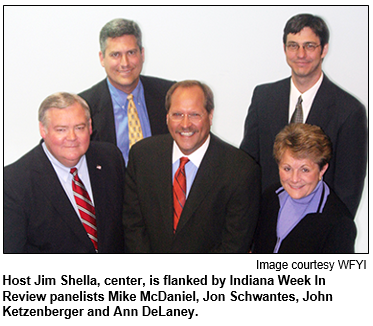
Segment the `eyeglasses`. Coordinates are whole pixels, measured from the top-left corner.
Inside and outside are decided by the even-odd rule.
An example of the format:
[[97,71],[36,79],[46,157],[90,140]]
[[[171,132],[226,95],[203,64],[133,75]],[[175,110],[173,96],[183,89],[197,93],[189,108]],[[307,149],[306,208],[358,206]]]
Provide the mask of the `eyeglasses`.
[[190,114],[178,113],[173,113],[169,114],[169,116],[172,121],[179,122],[183,121],[186,115],[188,117],[189,121],[194,122],[200,122],[202,119],[204,115],[205,114],[194,113]]
[[321,44],[317,44],[309,42],[307,43],[302,44],[304,45],[298,45],[300,44],[293,42],[295,43],[288,43],[286,46],[289,51],[294,52],[298,51],[301,46],[302,46],[305,51],[309,52],[313,52],[315,51],[317,47],[321,46]]

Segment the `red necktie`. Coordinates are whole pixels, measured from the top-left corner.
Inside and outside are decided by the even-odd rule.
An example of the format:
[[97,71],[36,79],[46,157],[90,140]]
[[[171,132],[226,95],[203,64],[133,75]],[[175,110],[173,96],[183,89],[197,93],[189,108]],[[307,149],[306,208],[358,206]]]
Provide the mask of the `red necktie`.
[[84,227],[96,250],[97,251],[98,246],[96,222],[95,209],[91,201],[88,193],[85,188],[83,183],[78,176],[77,168],[72,168],[69,172],[73,175],[72,186],[74,196],[81,218]]
[[190,160],[183,156],[180,160],[180,165],[174,176],[173,190],[174,212],[174,231],[175,233],[186,199],[186,185],[185,164]]

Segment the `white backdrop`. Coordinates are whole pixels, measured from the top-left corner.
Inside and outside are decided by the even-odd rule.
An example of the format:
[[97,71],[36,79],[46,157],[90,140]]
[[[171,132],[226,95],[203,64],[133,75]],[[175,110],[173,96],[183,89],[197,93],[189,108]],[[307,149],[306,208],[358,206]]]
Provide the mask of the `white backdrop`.
[[[175,80],[198,79],[210,85],[215,94],[216,104],[213,126],[213,132],[235,146],[239,146],[243,135],[243,126],[254,87],[259,84],[285,78],[291,74],[282,49],[282,31],[287,20],[295,14],[307,12],[322,16],[329,26],[331,33],[329,52],[323,64],[324,70],[330,79],[351,93],[368,107],[368,7],[312,6],[169,7],[30,7],[4,7],[4,165],[10,164],[38,144],[40,137],[38,130],[37,109],[44,98],[57,91],[81,92],[106,77],[100,64],[98,34],[103,25],[113,18],[122,17],[136,20],[142,29],[145,54],[144,74]],[[197,325],[257,322],[280,325],[333,325],[365,324],[371,317],[371,294],[368,290],[372,285],[369,255],[352,255],[127,255],[123,256],[53,255],[0,255],[1,274],[35,279],[39,275],[58,278],[64,273],[79,277],[88,274],[102,279],[109,276],[136,276],[148,279],[150,274],[157,277],[167,274],[181,277],[187,274],[196,277],[213,274],[224,277],[250,275],[266,277],[281,273],[302,277],[316,273],[326,278],[326,286],[306,287],[302,286],[244,287],[239,289],[257,292],[293,292],[298,296],[308,288],[333,293],[333,302],[301,302],[297,304],[282,302],[257,303],[253,302],[233,303],[229,302],[189,304],[184,302],[179,305],[197,307],[198,315],[192,322]],[[257,271],[256,259],[278,262],[333,262],[337,265],[340,259],[350,259],[354,262],[368,260],[368,268],[359,269],[356,265],[347,271],[337,267],[332,271],[309,270]],[[128,321],[138,325],[160,322],[165,325],[191,325],[188,319],[160,317],[138,319],[115,317],[85,318],[76,316],[71,325],[103,325],[122,325]],[[368,198],[366,186],[356,220],[358,231],[356,250],[361,253],[368,253]],[[20,293],[51,292],[70,293],[81,290],[105,292],[105,287],[31,286],[7,286],[1,282],[2,289]],[[57,317],[39,318],[28,318],[27,325],[66,325],[65,319]],[[65,303],[51,307],[106,307],[106,303]],[[4,305],[40,307],[40,303],[4,302]],[[18,322],[19,317],[6,317],[3,324],[11,325]],[[158,290],[177,291],[178,287],[158,287]],[[124,287],[123,290],[135,291],[135,287]],[[205,289],[217,292],[212,286]],[[205,288],[196,287],[197,292]]]
[[[303,7],[286,6],[200,7],[94,7],[32,7],[5,7],[4,26],[4,165],[11,163],[35,146],[40,140],[37,119],[37,109],[44,98],[57,91],[79,92],[88,88],[105,77],[105,73],[99,62],[99,48],[98,35],[103,25],[113,18],[122,17],[136,20],[142,29],[145,58],[143,74],[175,80],[196,79],[206,82],[214,90],[216,105],[212,132],[238,147],[243,137],[243,126],[254,87],[259,84],[284,78],[290,75],[290,69],[286,63],[282,45],[282,31],[287,20],[296,13],[307,12],[322,16],[329,26],[331,34],[329,52],[324,61],[323,68],[328,77],[355,96],[367,106],[368,100],[368,7],[321,6]],[[356,252],[368,252],[368,214],[367,191],[365,190],[356,221],[359,233],[356,244]]]

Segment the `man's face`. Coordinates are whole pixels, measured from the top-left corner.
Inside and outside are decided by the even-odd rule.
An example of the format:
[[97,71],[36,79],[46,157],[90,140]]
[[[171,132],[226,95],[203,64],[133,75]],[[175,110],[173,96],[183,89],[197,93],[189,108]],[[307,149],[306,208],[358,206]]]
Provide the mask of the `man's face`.
[[140,74],[141,73],[144,61],[144,49],[140,50],[134,35],[122,35],[124,36],[113,38],[108,38],[105,53],[100,52],[100,57],[101,65],[104,67],[110,82],[113,86],[129,95],[134,90],[138,83]]
[[87,121],[85,111],[79,103],[75,103],[71,106],[64,109],[51,108],[46,113],[46,127],[39,121],[39,127],[40,133],[50,153],[62,164],[67,167],[71,167],[75,166],[86,152],[89,146],[90,140],[90,136],[92,132],[91,124],[91,120]]
[[[326,56],[328,49],[328,44],[324,45],[324,49],[322,50],[321,46],[316,47],[314,51],[309,51],[303,48],[303,45],[309,44],[320,45],[320,39],[309,27],[305,27],[297,34],[288,34],[286,43],[284,47],[287,62],[292,70],[292,76],[297,80],[302,80],[316,82],[320,76],[322,71],[322,59]],[[298,50],[292,51],[286,46],[294,42],[300,46]]]
[[[167,124],[171,135],[176,142],[183,154],[188,155],[192,154],[196,150],[205,142],[208,137],[212,123],[213,111],[209,113],[207,111],[204,107],[204,94],[202,90],[199,86],[193,86],[188,88],[178,87],[172,95],[170,109],[167,115]],[[175,120],[176,116],[181,116],[184,115],[180,121]]]

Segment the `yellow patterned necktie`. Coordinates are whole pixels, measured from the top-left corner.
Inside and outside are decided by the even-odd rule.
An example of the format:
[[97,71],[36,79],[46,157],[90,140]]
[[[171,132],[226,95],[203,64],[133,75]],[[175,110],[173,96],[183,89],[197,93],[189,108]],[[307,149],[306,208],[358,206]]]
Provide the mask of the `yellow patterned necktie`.
[[135,104],[133,100],[133,95],[131,94],[127,96],[128,102],[128,119],[129,141],[129,147],[130,147],[140,140],[143,139],[143,135],[141,126],[137,110]]

